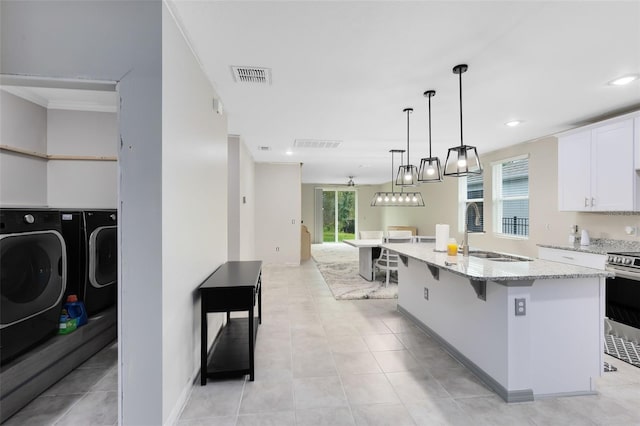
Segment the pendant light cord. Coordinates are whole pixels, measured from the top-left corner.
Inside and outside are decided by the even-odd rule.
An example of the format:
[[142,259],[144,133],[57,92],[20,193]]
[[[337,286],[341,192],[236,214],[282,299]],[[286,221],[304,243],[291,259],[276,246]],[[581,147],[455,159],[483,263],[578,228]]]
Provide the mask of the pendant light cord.
[[428,96],[428,106],[429,126],[429,158],[432,158],[431,141],[431,96]]
[[409,145],[410,138],[409,137],[410,131],[409,133],[409,128],[410,118],[409,120],[410,109],[407,109],[407,166],[411,165],[410,164]]
[[459,89],[460,109],[460,121],[461,143],[461,147],[464,146],[463,141],[463,124],[462,103],[462,73],[463,73],[462,69],[460,73],[459,71]]
[[391,179],[392,187],[392,194],[394,191],[394,153],[395,152],[391,151],[392,159]]

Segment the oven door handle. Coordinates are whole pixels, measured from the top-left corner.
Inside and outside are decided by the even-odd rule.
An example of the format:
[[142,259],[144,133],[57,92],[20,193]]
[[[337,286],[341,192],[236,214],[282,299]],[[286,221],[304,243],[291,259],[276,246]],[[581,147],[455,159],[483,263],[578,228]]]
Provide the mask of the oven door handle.
[[612,267],[606,267],[605,269],[610,272],[614,273],[616,277],[624,278],[633,280],[640,281],[640,273],[632,271],[629,271]]

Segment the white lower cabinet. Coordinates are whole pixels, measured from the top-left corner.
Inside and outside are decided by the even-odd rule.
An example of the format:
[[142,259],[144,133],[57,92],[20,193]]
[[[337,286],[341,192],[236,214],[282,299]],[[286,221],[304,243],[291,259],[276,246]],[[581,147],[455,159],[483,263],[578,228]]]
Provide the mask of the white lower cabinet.
[[553,261],[568,264],[604,270],[607,258],[607,256],[603,254],[590,253],[544,247],[538,247],[538,259]]

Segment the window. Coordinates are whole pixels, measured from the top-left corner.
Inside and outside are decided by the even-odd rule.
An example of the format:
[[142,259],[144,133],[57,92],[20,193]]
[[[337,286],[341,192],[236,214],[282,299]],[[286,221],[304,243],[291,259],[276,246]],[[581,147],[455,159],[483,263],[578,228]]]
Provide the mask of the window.
[[480,214],[479,226],[475,225],[476,216],[474,208],[469,209],[466,220],[469,232],[484,232],[483,187],[483,175],[469,175],[469,176],[459,178],[459,226],[460,232],[463,232],[464,228],[465,213],[467,205],[471,202],[475,202],[478,206]]
[[526,238],[529,234],[529,162],[528,156],[514,158],[493,164],[494,229],[497,233],[509,236],[522,237]]

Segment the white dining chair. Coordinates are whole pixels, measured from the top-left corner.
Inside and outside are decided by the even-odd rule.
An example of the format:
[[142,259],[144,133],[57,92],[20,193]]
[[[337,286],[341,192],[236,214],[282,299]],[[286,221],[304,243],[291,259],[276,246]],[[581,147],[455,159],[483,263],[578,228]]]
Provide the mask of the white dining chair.
[[405,243],[414,241],[414,237],[410,231],[388,231],[388,233],[384,240],[385,242],[392,243]]
[[396,242],[413,242],[413,236],[411,231],[405,230],[389,230],[385,238],[385,242],[395,243]]
[[386,273],[385,287],[387,287],[389,283],[390,277],[391,272],[395,271],[397,275],[399,261],[400,261],[398,254],[389,250],[385,248],[381,248],[380,256],[374,261],[374,270],[385,271]]
[[377,239],[382,240],[384,235],[383,231],[359,231],[359,238],[362,239]]

